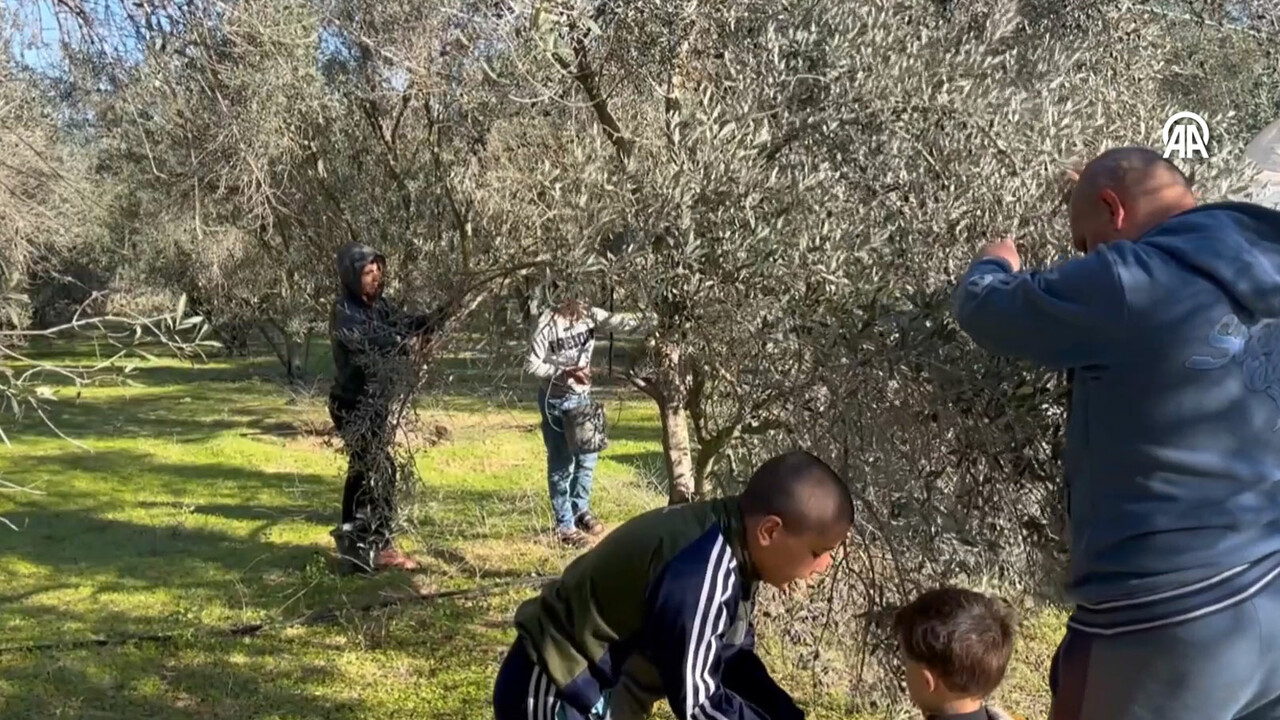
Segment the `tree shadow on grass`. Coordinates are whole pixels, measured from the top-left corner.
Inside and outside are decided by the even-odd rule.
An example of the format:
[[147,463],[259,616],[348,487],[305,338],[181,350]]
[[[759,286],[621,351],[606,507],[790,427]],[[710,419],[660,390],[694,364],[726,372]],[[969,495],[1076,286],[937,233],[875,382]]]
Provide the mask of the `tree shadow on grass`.
[[17,690],[4,701],[5,717],[147,718],[182,720],[215,718],[382,719],[422,717],[443,720],[469,720],[489,713],[489,695],[499,662],[512,637],[510,614],[513,603],[534,591],[474,599],[408,600],[398,607],[343,612],[336,623],[301,627],[285,632],[273,630],[245,638],[218,636],[179,638],[168,642],[121,645],[85,650],[55,650],[0,654],[0,686]]
[[[92,452],[71,448],[61,452],[6,458],[5,478],[18,485],[30,485],[55,478],[64,473],[88,474],[108,479],[113,487],[77,488],[62,486],[47,502],[59,506],[102,505],[116,498],[130,503],[147,502],[177,506],[178,501],[186,502],[192,498],[213,498],[223,492],[239,498],[284,493],[332,493],[336,505],[342,489],[336,475],[284,472],[268,472],[241,465],[216,462],[168,462],[148,453],[121,449],[100,450]],[[18,509],[46,504],[17,494]],[[264,512],[285,511],[299,504],[290,500],[289,504],[263,507]],[[240,504],[246,514],[253,511],[252,501]],[[174,498],[167,503],[158,499]]]
[[[43,496],[15,495],[3,515],[20,530],[0,535],[0,565],[23,569],[9,586],[19,597],[0,607],[0,623],[9,635],[59,635],[135,625],[144,630],[170,627],[185,614],[250,617],[277,612],[284,605],[291,612],[305,612],[313,595],[322,596],[335,583],[325,583],[290,604],[290,596],[309,587],[326,568],[325,532],[317,527],[313,543],[299,541],[298,524],[321,518],[309,498],[331,491],[333,508],[326,525],[337,516],[340,492],[331,476],[273,473],[220,463],[167,463],[145,453],[117,450],[86,453],[72,449],[61,454],[14,456],[5,468],[7,480],[25,484],[74,472],[95,481],[62,484]],[[83,619],[63,624],[51,609],[56,603],[70,616],[84,606]],[[278,527],[293,523],[283,541],[276,541]],[[173,598],[171,607],[156,606],[157,598]],[[211,522],[211,516],[233,520],[234,524]]]
[[[87,392],[80,400],[64,399],[52,404],[45,412],[51,423],[65,435],[80,442],[128,438],[161,438],[178,442],[195,442],[229,430],[259,431],[269,433],[292,415],[299,419],[321,412],[319,408],[282,407],[276,389],[259,383],[220,386],[206,383],[191,383],[160,392],[123,395],[97,396]],[[14,443],[25,439],[52,438],[57,436],[37,414],[28,412],[21,421],[6,428],[6,432]]]
[[627,422],[611,422],[607,427],[607,435],[611,442],[629,442],[649,444],[660,444],[662,436],[660,427],[655,423],[629,421]]
[[657,449],[641,452],[619,452],[601,456],[613,462],[632,467],[642,477],[665,477],[665,471],[662,451]]
[[[184,634],[189,631],[222,633],[236,626],[293,621],[322,610],[365,606],[395,595],[410,595],[423,588],[413,576],[392,571],[373,577],[337,576],[326,554],[311,547],[270,545],[210,534],[162,529],[166,537],[179,540],[159,548],[146,541],[138,548],[138,533],[123,523],[104,531],[100,524],[86,529],[87,543],[114,543],[123,555],[62,548],[0,554],[0,565],[8,554],[39,565],[67,582],[38,582],[30,591],[10,593],[0,613],[0,648],[83,642],[100,638],[117,639],[151,635]],[[132,541],[136,547],[121,547]]]
[[637,422],[616,422],[607,428],[608,437],[612,445],[601,454],[602,459],[631,467],[640,478],[661,478],[665,480],[665,471],[661,446],[661,430],[657,423]]
[[[21,566],[36,566],[48,576],[66,578],[65,582],[42,582],[38,591],[4,607],[5,620],[18,630],[46,635],[51,629],[62,627],[59,614],[74,615],[67,607],[54,607],[40,596],[51,593],[75,596],[74,605],[86,607],[81,628],[98,627],[151,629],[174,624],[167,617],[202,613],[216,608],[220,615],[245,617],[274,612],[285,603],[290,589],[304,587],[310,567],[317,563],[319,553],[316,547],[274,544],[260,539],[260,528],[243,538],[179,523],[153,526],[100,517],[85,509],[27,508],[10,515],[24,523],[24,531],[12,534],[0,549],[0,562],[15,561]],[[170,606],[156,606],[154,590],[175,599]],[[14,617],[26,617],[30,622],[17,622]]]
[[499,490],[495,489],[480,489],[452,486],[434,487],[427,485],[422,492],[423,504],[418,513],[419,531],[429,538],[440,541],[491,540],[520,537],[531,531],[530,516],[537,511],[536,500],[524,489]]
[[[285,384],[275,371],[279,365],[273,357],[260,355],[205,364],[141,365],[128,376],[143,387],[104,395],[89,387],[80,398],[65,394],[46,411],[51,422],[64,434],[79,441],[145,437],[170,439],[175,442],[193,442],[224,432],[238,430],[249,436],[298,436],[299,426],[326,425],[325,397],[330,380],[323,374],[306,388]],[[439,356],[427,371],[428,380],[421,399],[448,398],[451,403],[470,401],[474,410],[485,411],[496,405],[533,407],[541,381],[481,360],[459,355]],[[31,438],[53,438],[57,435],[33,412],[21,422],[5,427],[5,432],[15,441]],[[614,399],[640,397],[622,377],[606,378],[601,370],[596,389],[598,398],[610,404]],[[657,439],[647,428],[637,429],[637,438]],[[326,355],[321,354],[318,366],[322,370],[328,368]]]
[[158,720],[195,720],[269,717],[345,719],[363,717],[359,700],[327,698],[306,690],[342,680],[321,654],[301,660],[283,652],[279,644],[250,640],[210,642],[215,647],[171,646],[130,646],[81,651],[31,653],[15,658],[0,658],[0,678],[20,691],[7,702],[6,717],[133,718],[154,718]]
[[[191,512],[202,515],[212,515],[231,520],[269,523],[273,525],[284,523],[306,523],[324,526],[335,526],[340,519],[339,494],[341,487],[335,487],[332,508],[319,508],[300,505],[284,505],[262,506],[221,503],[208,504],[204,503],[191,505]],[[145,507],[171,507],[174,503],[152,502],[144,502],[139,505]]]
[[[330,601],[338,594],[408,581],[384,575],[369,581],[333,577],[327,531],[337,520],[342,485],[337,477],[307,474],[273,473],[223,463],[169,463],[144,453],[119,450],[85,453],[73,450],[48,456],[17,456],[5,475],[17,479],[75,471],[122,484],[111,489],[81,481],[39,497],[21,497],[4,513],[22,532],[0,535],[0,565],[30,568],[0,612],[4,645],[52,634],[54,639],[92,635],[100,629],[167,630],[192,615],[250,620],[283,612],[290,618]],[[423,490],[423,511],[419,536],[424,554],[435,557],[423,580],[501,579],[527,575],[528,565],[506,550],[495,553],[488,547],[472,558],[459,543],[506,540],[525,534],[530,523],[517,510],[528,499],[526,491],[427,486]],[[67,622],[62,622],[53,606],[67,600]],[[177,598],[171,607],[156,607],[155,597]]]
[[176,524],[152,526],[99,517],[84,509],[28,508],[11,514],[25,523],[25,530],[20,534],[21,542],[7,542],[0,554],[19,557],[34,564],[55,569],[90,568],[98,572],[110,572],[114,577],[170,581],[179,569],[171,561],[181,558],[183,564],[193,564],[242,573],[256,558],[271,555],[275,566],[302,567],[315,548],[271,544],[259,540],[236,537],[218,532]]

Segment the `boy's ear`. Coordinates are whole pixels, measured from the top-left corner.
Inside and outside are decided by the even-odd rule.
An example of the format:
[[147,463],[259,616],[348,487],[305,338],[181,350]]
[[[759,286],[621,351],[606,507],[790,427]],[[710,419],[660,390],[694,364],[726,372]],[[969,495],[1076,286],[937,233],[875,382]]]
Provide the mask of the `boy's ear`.
[[756,528],[757,539],[762,546],[767,546],[774,542],[781,531],[782,527],[782,520],[778,517],[773,515],[769,515],[760,520]]
[[938,691],[940,684],[934,673],[927,668],[921,667],[922,676],[928,693],[934,693]]

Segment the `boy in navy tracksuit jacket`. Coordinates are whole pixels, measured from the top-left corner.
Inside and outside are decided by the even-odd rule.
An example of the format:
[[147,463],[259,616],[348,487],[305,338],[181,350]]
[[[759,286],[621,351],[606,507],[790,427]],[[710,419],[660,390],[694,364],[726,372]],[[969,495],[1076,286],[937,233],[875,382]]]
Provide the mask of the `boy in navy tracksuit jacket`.
[[1071,546],[1067,592],[1076,605],[1052,675],[1055,720],[1280,719],[1280,489],[1280,212],[1247,203],[1196,205],[1184,176],[1152,150],[1121,148],[1105,153],[1087,166],[1071,199],[1071,223],[1077,247],[1089,254],[1043,271],[1019,272],[1020,259],[1010,243],[992,243],[970,267],[955,293],[955,318],[977,344],[996,354],[1022,357],[1043,366],[1074,371],[1064,464]]
[[741,496],[658,509],[626,521],[595,548],[568,565],[561,578],[516,610],[517,639],[495,682],[494,705],[496,720],[637,720],[646,717],[653,703],[665,696],[679,720],[791,720],[805,717],[787,693],[777,686],[753,651],[751,613],[756,587],[762,581],[779,587],[827,570],[832,550],[845,540],[853,519],[853,504],[844,482],[824,462],[805,452],[793,452],[770,459],[756,471]]

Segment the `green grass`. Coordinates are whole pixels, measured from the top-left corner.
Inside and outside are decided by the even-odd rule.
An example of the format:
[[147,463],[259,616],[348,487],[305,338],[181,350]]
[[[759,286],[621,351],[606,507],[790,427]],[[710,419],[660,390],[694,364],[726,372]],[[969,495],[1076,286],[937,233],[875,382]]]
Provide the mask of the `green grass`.
[[[0,479],[38,491],[0,495],[0,515],[20,528],[0,531],[0,718],[398,718],[469,719],[490,717],[488,698],[496,666],[511,640],[510,615],[529,588],[425,601],[421,593],[490,586],[557,571],[573,556],[548,541],[543,457],[532,387],[479,382],[480,370],[459,360],[445,366],[453,395],[436,395],[420,409],[424,420],[449,427],[449,440],[417,455],[425,486],[417,551],[427,571],[412,575],[393,573],[370,579],[337,577],[328,564],[329,530],[336,522],[344,463],[337,446],[297,430],[323,424],[325,411],[319,398],[297,397],[269,379],[273,360],[254,359],[185,366],[172,360],[141,364],[135,377],[144,387],[93,387],[76,400],[68,391],[53,408],[58,427],[88,449],[67,444],[34,417],[6,428],[13,446],[0,449]],[[658,424],[651,403],[623,389],[610,389],[611,445],[598,466],[594,507],[609,525],[663,502],[654,484],[659,468]],[[219,631],[235,625],[287,622],[327,608],[343,609],[332,622],[288,627],[273,625],[250,637],[233,637]],[[1013,677],[1036,693],[1054,619]],[[12,650],[18,646],[140,636],[166,633],[167,639],[94,647]],[[311,362],[321,368],[328,359],[318,352]],[[381,603],[380,610],[350,609]]]

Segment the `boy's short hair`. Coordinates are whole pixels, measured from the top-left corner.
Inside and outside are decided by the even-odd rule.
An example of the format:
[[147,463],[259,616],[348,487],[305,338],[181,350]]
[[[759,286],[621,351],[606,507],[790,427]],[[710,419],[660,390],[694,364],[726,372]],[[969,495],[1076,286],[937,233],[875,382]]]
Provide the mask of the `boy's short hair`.
[[751,477],[740,497],[743,513],[749,516],[778,516],[789,530],[803,532],[829,529],[839,523],[847,525],[854,521],[854,507],[848,486],[835,470],[817,456],[803,450],[794,450],[774,457],[763,463]]
[[985,697],[997,688],[1003,679],[1013,650],[1015,623],[1011,609],[1002,601],[974,591],[952,587],[944,587],[924,593],[896,613],[894,624],[902,653],[909,659],[927,668],[952,692],[974,697]]

